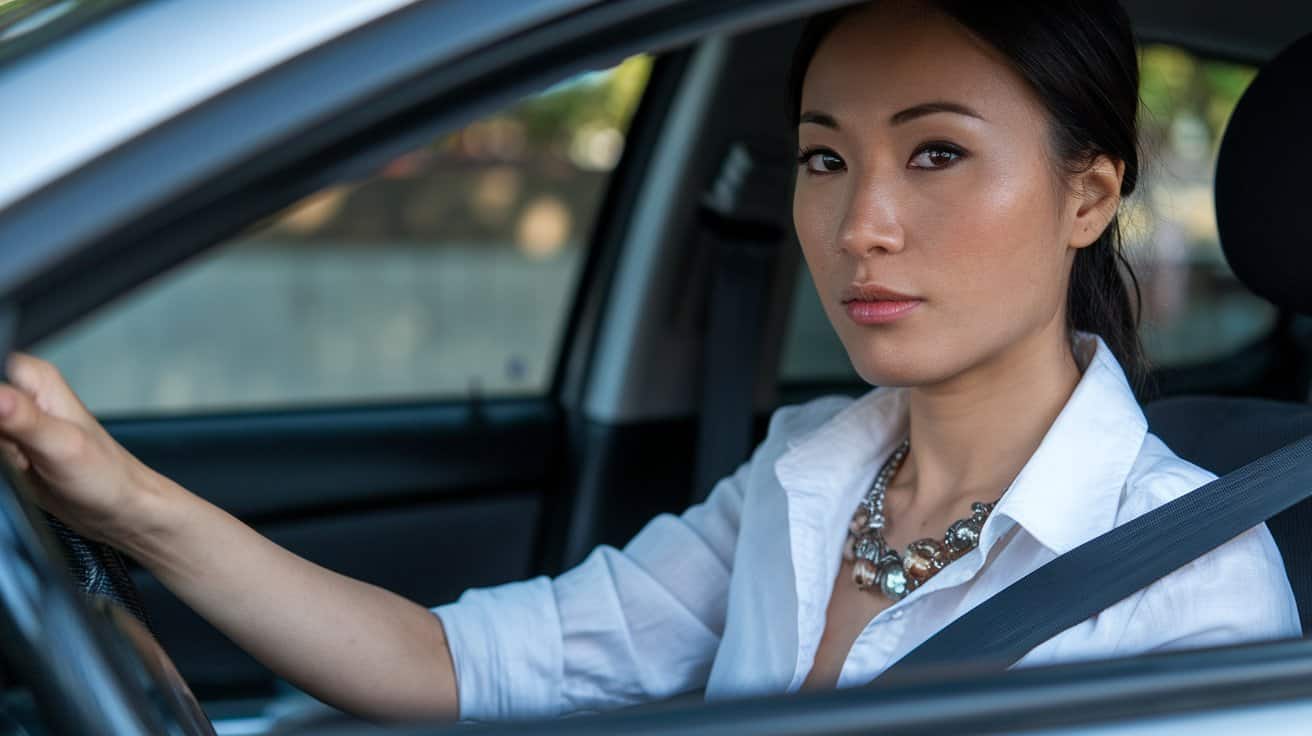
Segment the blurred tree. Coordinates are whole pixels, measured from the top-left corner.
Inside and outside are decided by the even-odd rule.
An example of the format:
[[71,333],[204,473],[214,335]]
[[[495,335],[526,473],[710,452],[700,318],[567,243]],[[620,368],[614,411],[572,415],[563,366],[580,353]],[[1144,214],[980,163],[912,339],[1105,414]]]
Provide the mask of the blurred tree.
[[[565,152],[577,132],[586,128],[604,127],[625,131],[650,73],[652,61],[651,56],[639,55],[628,59],[612,69],[582,74],[526,99],[503,114],[481,122],[482,130],[487,130],[489,124],[509,122],[523,133],[527,150]],[[444,148],[459,147],[463,137],[480,131],[467,129],[455,133],[443,140],[440,146]]]
[[1253,67],[1213,60],[1201,60],[1179,47],[1151,44],[1141,48],[1141,99],[1144,110],[1142,125],[1148,134],[1161,134],[1183,115],[1195,115],[1206,123],[1213,142],[1218,141],[1231,111],[1256,73]]

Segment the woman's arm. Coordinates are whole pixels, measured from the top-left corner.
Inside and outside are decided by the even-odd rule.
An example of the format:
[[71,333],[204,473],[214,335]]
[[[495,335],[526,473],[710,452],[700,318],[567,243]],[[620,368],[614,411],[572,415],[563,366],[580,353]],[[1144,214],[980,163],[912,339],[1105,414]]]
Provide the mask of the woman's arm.
[[159,475],[160,490],[152,495],[155,510],[144,516],[155,521],[155,531],[122,541],[121,548],[140,562],[183,601],[252,656],[297,687],[340,709],[371,719],[455,718],[458,709],[453,664],[441,623],[430,611],[389,591],[328,570],[285,550],[218,508]]
[[0,385],[0,450],[20,481],[42,505],[84,535],[121,548],[159,578],[178,597],[267,667],[317,698],[349,712],[376,719],[451,718],[457,714],[457,692],[452,660],[441,623],[431,612],[392,593],[322,568],[281,548],[230,515],[145,466],[112,439],[78,400],[52,365],[29,356],[14,355],[6,365],[11,385]]
[[650,701],[705,687],[725,626],[732,570],[746,495],[753,473],[760,470],[764,443],[749,462],[718,482],[706,500],[677,515],[663,514],[650,521],[623,549],[599,546],[579,565],[553,579],[543,578],[467,591],[458,602],[436,609],[445,626],[458,678],[461,717],[481,720],[552,716],[578,710],[600,710]]

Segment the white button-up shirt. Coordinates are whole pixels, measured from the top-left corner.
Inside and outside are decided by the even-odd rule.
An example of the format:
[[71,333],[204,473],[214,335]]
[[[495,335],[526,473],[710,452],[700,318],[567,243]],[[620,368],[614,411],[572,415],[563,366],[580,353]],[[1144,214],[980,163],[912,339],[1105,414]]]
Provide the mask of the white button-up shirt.
[[[704,687],[707,699],[797,690],[813,665],[850,518],[878,469],[908,431],[906,390],[879,388],[857,399],[830,396],[774,412],[766,439],[736,472],[718,483],[705,503],[652,520],[622,551],[605,545],[565,574],[466,592],[457,602],[434,609],[444,626],[455,664],[461,718],[484,719],[537,716],[637,703]],[[838,686],[862,685],[966,611],[1055,557],[1211,480],[1215,476],[1177,457],[1152,433],[1117,362],[1101,339],[1069,401],[983,526],[980,545],[869,622],[846,656]],[[1279,551],[1263,524],[1032,650],[1018,666],[1301,635],[1298,614]]]

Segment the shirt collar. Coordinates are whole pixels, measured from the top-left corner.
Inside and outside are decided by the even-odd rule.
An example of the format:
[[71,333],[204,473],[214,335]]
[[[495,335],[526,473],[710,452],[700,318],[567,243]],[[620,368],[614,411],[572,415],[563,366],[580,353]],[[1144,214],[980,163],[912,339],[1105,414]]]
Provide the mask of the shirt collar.
[[[1114,527],[1124,484],[1147,432],[1147,422],[1116,358],[1100,337],[1080,332],[1076,342],[1085,353],[1092,351],[1080,381],[1037,449],[999,501],[981,538],[981,551],[986,557],[990,546],[1008,530],[994,518],[1010,519],[1058,555]],[[819,516],[809,518],[825,530],[843,529],[878,467],[907,432],[907,403],[904,389],[878,388],[865,394],[812,431],[788,442],[790,448],[775,464],[776,474],[792,505],[800,504]],[[840,534],[830,534],[822,551],[837,553],[843,541]]]
[[[1114,527],[1125,483],[1147,433],[1147,421],[1117,360],[1100,337],[1084,334],[1077,338],[1094,352],[1075,390],[1034,453],[997,504],[991,518],[1009,518],[1058,556]],[[986,528],[980,543],[986,557],[989,546],[1006,531],[999,523],[991,530]]]
[[[970,554],[970,572],[956,583],[973,576],[997,542],[1018,526],[1058,556],[1114,527],[1122,489],[1146,435],[1146,420],[1114,356],[1099,337],[1077,334],[1078,354],[1094,348],[1078,385],[1037,449],[999,501],[982,530],[978,554]],[[812,430],[787,441],[789,449],[777,458],[773,468],[787,500],[787,519],[797,601],[798,655],[790,690],[796,689],[809,669],[823,631],[829,595],[841,561],[841,549],[849,519],[880,466],[907,432],[907,395],[904,389],[874,388]],[[924,595],[951,582],[937,575],[912,595]]]

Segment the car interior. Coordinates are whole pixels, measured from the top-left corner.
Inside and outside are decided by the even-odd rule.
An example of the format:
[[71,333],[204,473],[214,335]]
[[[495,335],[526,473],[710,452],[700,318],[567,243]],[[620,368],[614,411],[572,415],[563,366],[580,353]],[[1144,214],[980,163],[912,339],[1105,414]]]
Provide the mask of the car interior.
[[[514,136],[497,106],[468,111],[459,129],[412,99],[382,124],[327,132],[281,171],[267,172],[241,195],[219,186],[179,200],[182,214],[113,233],[119,243],[186,241],[187,247],[122,265],[102,253],[25,287],[36,317],[20,326],[18,342],[56,363],[120,442],[147,464],[233,513],[296,554],[432,607],[456,599],[463,590],[568,570],[598,544],[622,545],[655,514],[686,509],[748,456],[775,408],[828,394],[865,392],[824,320],[791,231],[789,198],[794,158],[782,83],[800,22],[763,16],[735,34],[696,35],[587,58],[592,79],[640,51],[645,62],[618,127],[624,145],[606,162],[604,138],[569,149],[573,167],[516,163]],[[1144,247],[1143,311],[1154,316],[1155,369],[1142,398],[1153,431],[1182,457],[1221,475],[1312,433],[1312,289],[1307,289],[1312,225],[1302,216],[1300,176],[1312,114],[1306,83],[1312,67],[1312,5],[1272,0],[1245,3],[1126,0],[1143,45],[1178,80],[1187,61],[1193,91],[1243,77],[1238,106],[1214,109],[1207,98],[1159,129],[1182,170],[1149,171],[1186,198],[1201,190],[1210,213],[1215,161],[1215,222],[1209,235],[1157,229],[1179,246],[1172,256]],[[222,733],[251,733],[333,715],[284,684],[190,611],[144,571],[131,569],[153,632]],[[1312,621],[1312,500],[1270,519],[1305,625]],[[482,243],[505,237],[515,242],[466,272],[447,241]],[[508,100],[568,93],[575,88],[498,80]],[[390,197],[422,209],[443,201],[451,227],[377,202]],[[186,206],[221,202],[228,213],[209,222]],[[392,325],[388,309],[428,315]],[[1205,136],[1210,114],[1224,123],[1216,141]],[[437,383],[444,359],[466,360]],[[526,120],[551,108],[517,103]],[[414,363],[404,376],[384,366],[400,359]],[[299,372],[310,359],[322,387]],[[81,294],[58,305],[41,293]]]

